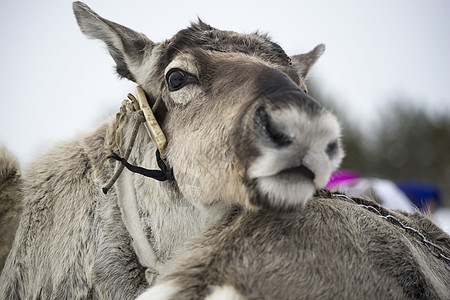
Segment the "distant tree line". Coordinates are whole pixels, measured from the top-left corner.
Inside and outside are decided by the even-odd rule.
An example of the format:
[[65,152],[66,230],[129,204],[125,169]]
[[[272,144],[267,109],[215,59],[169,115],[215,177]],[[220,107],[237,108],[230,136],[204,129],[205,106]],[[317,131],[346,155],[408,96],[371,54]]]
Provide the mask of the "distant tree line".
[[309,91],[312,96],[327,107],[332,109],[339,117],[344,132],[343,141],[346,152],[346,156],[341,168],[356,170],[366,177],[376,177],[390,179],[394,181],[406,179],[418,180],[423,182],[437,184],[441,191],[442,200],[446,206],[450,206],[450,116],[445,114],[433,117],[414,106],[405,105],[405,99],[394,99],[389,107],[379,114],[378,125],[369,135],[365,133],[349,119],[345,112],[336,101],[320,92],[314,84],[308,84]]

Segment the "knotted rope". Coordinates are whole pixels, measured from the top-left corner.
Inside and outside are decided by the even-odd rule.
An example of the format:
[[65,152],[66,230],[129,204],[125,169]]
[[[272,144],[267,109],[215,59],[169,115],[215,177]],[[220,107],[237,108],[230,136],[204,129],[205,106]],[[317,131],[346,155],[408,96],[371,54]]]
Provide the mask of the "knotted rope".
[[[127,161],[133,148],[140,126],[145,120],[144,114],[140,109],[137,99],[132,94],[128,94],[128,100],[123,101],[120,110],[116,115],[116,126],[114,134],[114,137],[111,142],[105,149],[107,153],[100,163],[100,170],[103,166],[104,162],[108,159],[113,159],[122,163],[121,164],[107,184],[101,189],[105,195],[111,188],[117,180],[125,167],[131,171],[160,181],[170,180],[174,179],[172,170],[168,168],[160,156],[159,150],[156,151],[156,159],[160,170],[150,170],[129,164]],[[122,151],[123,137],[123,129],[128,122],[127,109],[134,113],[133,114],[135,121],[133,126],[132,133],[129,144],[124,155]]]

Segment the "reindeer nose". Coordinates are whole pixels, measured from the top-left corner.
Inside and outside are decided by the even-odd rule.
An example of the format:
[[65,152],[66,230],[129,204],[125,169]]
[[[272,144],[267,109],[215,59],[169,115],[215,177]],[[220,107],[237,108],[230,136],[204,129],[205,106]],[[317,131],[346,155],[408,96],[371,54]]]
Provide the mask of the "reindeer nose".
[[293,141],[292,137],[288,136],[280,127],[274,124],[270,116],[264,106],[261,106],[256,109],[254,117],[254,124],[255,130],[265,144],[269,146],[276,147],[284,147],[290,145]]

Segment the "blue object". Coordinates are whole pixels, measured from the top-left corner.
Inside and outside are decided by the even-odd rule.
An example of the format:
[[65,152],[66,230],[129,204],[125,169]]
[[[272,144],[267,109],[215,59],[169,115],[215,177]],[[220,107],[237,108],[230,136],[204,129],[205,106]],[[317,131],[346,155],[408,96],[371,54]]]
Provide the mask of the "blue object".
[[416,207],[422,211],[426,210],[428,205],[433,201],[437,202],[437,206],[439,206],[443,203],[441,203],[440,191],[438,186],[434,184],[427,183],[411,180],[402,180],[397,182],[398,187],[403,191],[414,204]]

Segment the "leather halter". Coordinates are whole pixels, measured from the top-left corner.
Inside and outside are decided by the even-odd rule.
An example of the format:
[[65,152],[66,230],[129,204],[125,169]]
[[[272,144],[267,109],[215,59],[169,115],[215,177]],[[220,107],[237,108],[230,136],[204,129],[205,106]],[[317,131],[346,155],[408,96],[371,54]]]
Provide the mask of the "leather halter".
[[[147,237],[140,221],[140,215],[137,207],[138,199],[135,191],[130,184],[130,174],[122,174],[124,167],[132,172],[161,181],[170,180],[174,180],[173,174],[172,170],[168,168],[163,159],[165,158],[165,150],[167,143],[165,135],[161,129],[145,96],[145,92],[138,85],[136,88],[137,99],[129,93],[128,97],[131,102],[125,103],[124,113],[126,113],[126,107],[130,108],[135,114],[135,124],[129,145],[123,157],[113,152],[105,158],[120,161],[121,163],[115,173],[106,186],[101,189],[106,194],[116,181],[118,186],[118,204],[121,214],[123,222],[132,240],[131,245],[141,265],[146,268],[145,274],[147,282],[152,285],[159,274],[158,269],[159,262],[154,249]],[[156,147],[156,159],[160,170],[150,170],[140,167],[132,165],[127,161],[133,147],[140,126],[144,121],[146,130]],[[117,130],[121,130],[118,124]]]

